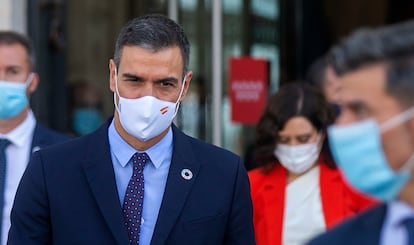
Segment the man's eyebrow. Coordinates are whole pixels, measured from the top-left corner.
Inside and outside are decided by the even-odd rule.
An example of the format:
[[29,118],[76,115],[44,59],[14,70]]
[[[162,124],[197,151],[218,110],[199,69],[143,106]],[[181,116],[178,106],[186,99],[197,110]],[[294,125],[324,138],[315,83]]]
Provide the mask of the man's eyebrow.
[[[144,78],[134,74],[128,73],[123,73],[122,76],[123,78],[128,79],[139,81],[143,81],[145,80]],[[155,82],[169,82],[178,83],[178,79],[174,77],[167,77],[163,78],[155,80]]]
[[122,76],[124,78],[138,81],[142,81],[145,80],[141,77],[133,74],[127,73],[123,73]]
[[367,107],[365,103],[363,101],[359,100],[354,100],[356,101],[350,101],[350,102],[343,104],[347,107],[353,110],[362,108],[366,108]]
[[18,65],[9,65],[5,68],[8,69],[12,69],[19,70],[23,69],[22,66]]
[[166,77],[164,78],[163,78],[155,80],[155,82],[159,82],[160,83],[165,82],[169,82],[178,83],[178,79],[174,77]]

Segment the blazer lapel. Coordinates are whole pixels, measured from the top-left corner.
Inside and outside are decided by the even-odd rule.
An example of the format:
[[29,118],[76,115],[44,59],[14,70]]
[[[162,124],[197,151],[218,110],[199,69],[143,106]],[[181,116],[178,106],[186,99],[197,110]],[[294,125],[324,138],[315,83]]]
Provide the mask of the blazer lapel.
[[322,208],[327,228],[330,228],[339,222],[344,218],[346,206],[345,208],[345,203],[346,199],[344,197],[342,180],[337,170],[328,168],[323,162],[319,162],[320,170],[319,183],[321,200],[322,204]]
[[[365,214],[361,215],[361,224],[359,228],[356,232],[358,235],[354,238],[356,239],[355,243],[362,244],[380,244],[380,236],[383,224],[385,219],[385,215],[387,210],[386,204],[382,204],[372,209],[367,211]],[[349,244],[354,244],[353,242]]]
[[31,155],[35,152],[41,149],[41,146],[45,144],[46,139],[46,135],[42,132],[44,130],[38,125],[40,124],[36,124],[34,131],[34,137],[33,135],[30,151],[30,155]]
[[114,174],[107,134],[107,129],[111,120],[108,120],[108,122],[102,126],[99,130],[88,138],[89,141],[87,145],[89,146],[87,151],[86,160],[83,164],[83,169],[89,184],[90,188],[99,208],[117,243],[118,244],[128,244],[128,238],[123,219],[121,206],[119,202],[119,198],[116,187],[115,175]]
[[265,182],[262,187],[258,196],[262,197],[263,207],[261,212],[263,212],[263,216],[266,220],[266,229],[268,231],[264,233],[266,244],[282,244],[283,222],[284,211],[285,201],[285,194],[287,174],[286,170],[282,166],[278,165],[265,177]]
[[33,134],[30,150],[29,155],[30,153],[30,156],[35,152],[46,146],[59,142],[66,140],[70,138],[69,136],[63,134],[59,134],[48,129],[38,123],[36,123],[35,128]]
[[[172,229],[176,222],[186,201],[188,194],[191,189],[199,171],[200,165],[197,161],[195,156],[193,155],[192,146],[187,137],[174,126],[172,126],[173,130],[173,153],[166,186],[157,221],[151,242],[151,244],[166,244],[166,241]],[[185,177],[184,173],[191,174],[186,176]]]

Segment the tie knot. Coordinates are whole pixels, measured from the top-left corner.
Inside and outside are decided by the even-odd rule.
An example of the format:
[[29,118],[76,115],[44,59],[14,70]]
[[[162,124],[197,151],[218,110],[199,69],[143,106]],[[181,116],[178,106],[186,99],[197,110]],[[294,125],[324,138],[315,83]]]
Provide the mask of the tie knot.
[[145,165],[150,159],[147,153],[143,152],[145,153],[135,153],[132,158],[132,160],[134,171],[142,171]]
[[8,139],[3,138],[1,139],[0,140],[0,150],[5,150],[7,146],[11,143]]

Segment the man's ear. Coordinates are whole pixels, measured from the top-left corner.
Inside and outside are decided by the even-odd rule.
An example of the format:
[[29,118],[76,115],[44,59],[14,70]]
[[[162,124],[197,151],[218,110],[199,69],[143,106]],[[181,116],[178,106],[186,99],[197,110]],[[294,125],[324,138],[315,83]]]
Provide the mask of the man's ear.
[[411,134],[412,137],[410,138],[414,139],[414,118],[411,118],[408,122]]
[[192,71],[190,71],[186,74],[185,81],[185,82],[182,95],[180,99],[180,102],[184,100],[190,84],[192,77],[193,74]]
[[110,90],[115,93],[116,92],[115,77],[115,70],[116,66],[114,61],[115,60],[111,59],[109,61],[109,80]]

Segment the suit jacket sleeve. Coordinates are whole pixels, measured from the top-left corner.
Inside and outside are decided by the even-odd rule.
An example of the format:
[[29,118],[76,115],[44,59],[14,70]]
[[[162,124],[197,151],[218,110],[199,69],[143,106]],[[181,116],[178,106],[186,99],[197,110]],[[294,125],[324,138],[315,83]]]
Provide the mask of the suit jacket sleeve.
[[52,244],[51,237],[49,210],[47,191],[46,192],[41,156],[39,152],[35,152],[23,176],[17,191],[11,215],[11,228],[9,232],[8,244],[13,245],[30,245],[41,244],[43,245]]
[[253,225],[253,215],[252,202],[250,194],[250,189],[248,177],[243,164],[240,160],[239,162],[237,172],[237,176],[233,195],[232,208],[231,212],[227,232],[228,230],[225,240],[225,244],[244,245],[244,244],[248,245],[255,244]]

